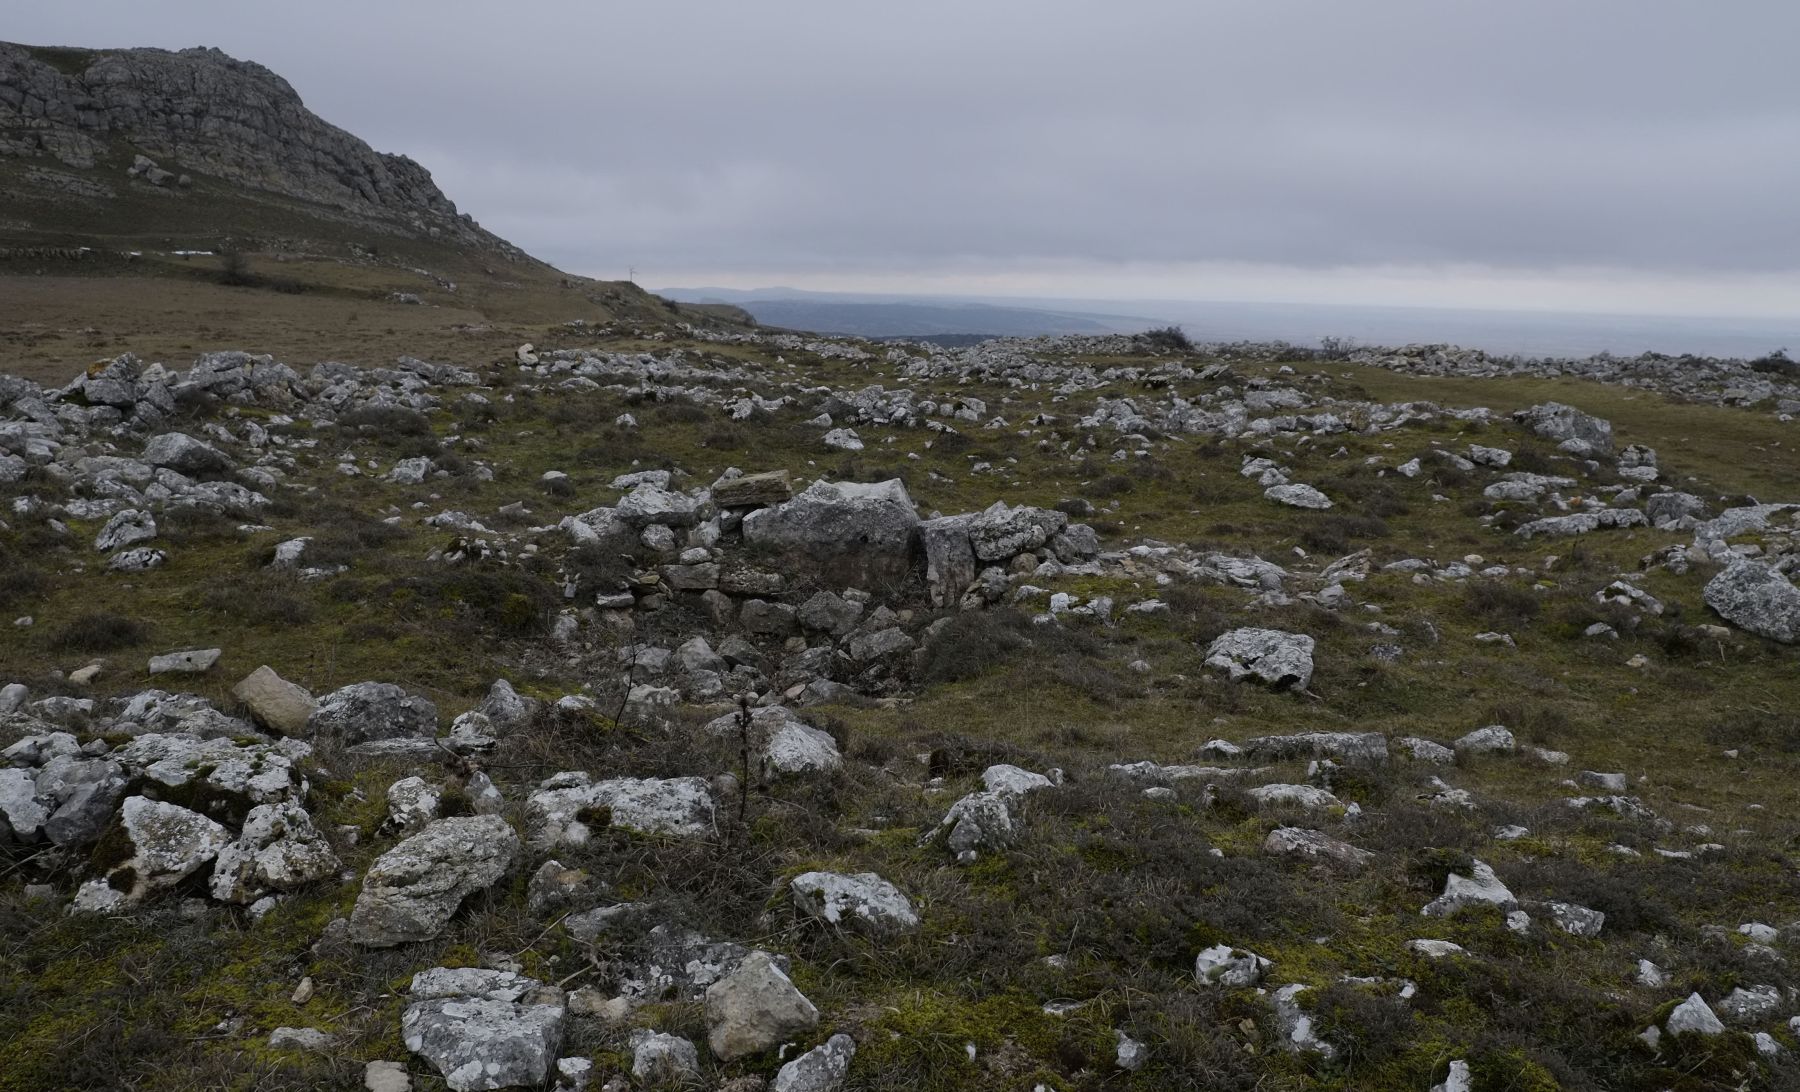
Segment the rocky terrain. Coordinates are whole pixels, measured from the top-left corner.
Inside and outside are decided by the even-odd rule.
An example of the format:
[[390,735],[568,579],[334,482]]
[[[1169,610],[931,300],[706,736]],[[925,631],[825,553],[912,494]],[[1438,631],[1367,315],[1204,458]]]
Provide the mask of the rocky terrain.
[[1438,346],[1331,358],[1283,346],[1175,347],[1127,337],[1056,337],[944,349],[668,325],[599,332],[557,326],[503,354],[306,361],[238,352],[103,359],[65,384],[0,376],[0,854],[0,1088],[485,1089],[1723,1089],[1796,1087],[1800,705],[1800,476],[1792,374],[1728,361],[1508,362]]
[[202,204],[213,187],[300,201],[318,216],[346,219],[358,228],[452,241],[520,260],[526,256],[461,214],[420,165],[404,156],[376,153],[365,142],[311,114],[289,83],[266,68],[209,48],[82,50],[0,43],[0,158],[22,163],[9,203],[10,230],[29,229],[38,203],[106,204],[120,199],[120,191],[157,192],[166,202]]

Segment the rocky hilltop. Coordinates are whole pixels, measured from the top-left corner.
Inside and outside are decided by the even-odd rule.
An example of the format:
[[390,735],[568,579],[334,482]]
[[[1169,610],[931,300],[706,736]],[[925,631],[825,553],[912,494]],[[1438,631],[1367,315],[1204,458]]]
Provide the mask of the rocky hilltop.
[[[405,156],[375,152],[366,142],[312,114],[289,82],[262,65],[233,58],[215,48],[82,50],[0,43],[0,160],[17,159],[29,168],[11,181],[20,196],[103,201],[135,189],[159,189],[177,198],[190,189],[224,186],[243,194],[288,199],[388,231],[504,250],[514,249],[458,211],[422,166]],[[0,224],[13,230],[36,226],[27,209],[27,220]]]

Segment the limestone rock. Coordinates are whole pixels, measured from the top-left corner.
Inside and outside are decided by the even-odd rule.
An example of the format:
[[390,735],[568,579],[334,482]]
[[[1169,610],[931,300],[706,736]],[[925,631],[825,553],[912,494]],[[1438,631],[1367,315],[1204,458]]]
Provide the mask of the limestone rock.
[[819,1018],[818,1010],[804,997],[766,952],[752,952],[736,969],[709,987],[705,995],[705,1009],[709,1032],[708,1042],[714,1056],[726,1062],[773,1048],[788,1039],[816,1028]]
[[786,501],[794,494],[787,470],[783,469],[739,476],[714,482],[711,488],[713,502],[720,508],[754,508],[776,505]]
[[567,1007],[564,991],[515,974],[470,968],[436,969],[414,975],[411,1002],[402,1014],[401,1033],[407,1049],[435,1066],[452,1092],[543,1086],[551,1077],[560,1048]]
[[129,772],[174,789],[198,783],[210,798],[207,807],[220,809],[219,814],[242,816],[254,805],[303,799],[309,786],[295,762],[310,753],[310,746],[292,739],[278,744],[239,744],[225,738],[202,739],[191,733],[149,733],[133,738],[111,755]]
[[228,829],[201,814],[176,805],[133,795],[125,800],[120,811],[121,828],[133,849],[131,857],[111,868],[104,879],[90,881],[77,896],[76,907],[83,907],[83,894],[96,895],[95,886],[108,888],[126,903],[136,902],[156,891],[170,889],[212,861],[230,841]]
[[438,716],[435,705],[425,698],[411,695],[395,684],[363,682],[345,686],[322,697],[308,721],[308,730],[311,734],[335,739],[346,745],[394,739],[430,740],[437,734]]
[[783,1065],[770,1085],[770,1092],[837,1092],[843,1085],[856,1050],[855,1041],[847,1034],[840,1033],[834,1035],[823,1044]]
[[934,831],[927,835],[924,842],[940,837],[960,861],[974,861],[980,850],[1001,850],[1011,845],[1016,835],[1006,793],[982,791],[968,794],[954,803]]
[[903,931],[918,927],[919,919],[910,902],[895,886],[874,873],[847,874],[827,872],[807,872],[795,877],[790,884],[796,910],[832,925],[846,924],[878,933]]
[[1296,483],[1269,486],[1263,494],[1266,498],[1288,506],[1306,509],[1323,510],[1333,507],[1333,502],[1324,493],[1309,485]]
[[368,871],[350,919],[350,937],[357,943],[378,948],[435,937],[468,895],[487,889],[510,869],[519,850],[519,838],[506,821],[496,815],[439,819],[379,857]]
[[174,652],[153,657],[149,660],[147,670],[149,675],[172,674],[203,674],[211,669],[222,655],[222,650],[215,648]]
[[1261,628],[1242,628],[1222,634],[1208,645],[1205,663],[1209,667],[1226,671],[1233,680],[1254,677],[1274,686],[1304,689],[1310,681],[1313,670],[1312,652],[1316,644],[1311,636]]
[[1200,951],[1195,962],[1195,977],[1200,984],[1209,986],[1242,987],[1252,986],[1259,982],[1272,965],[1271,961],[1252,952],[1221,944]]
[[1538,436],[1558,442],[1574,440],[1586,445],[1587,451],[1605,453],[1612,451],[1613,431],[1610,422],[1557,402],[1547,402],[1515,413],[1514,418]]
[[1359,870],[1373,859],[1374,854],[1330,837],[1318,831],[1292,827],[1280,827],[1270,832],[1263,844],[1264,852],[1274,855],[1299,857],[1312,860],[1323,860],[1343,867],[1348,870]]
[[181,433],[164,433],[154,437],[145,445],[142,460],[154,467],[166,468],[188,476],[224,472],[232,467],[231,459],[210,445]]
[[700,1079],[700,1069],[696,1048],[691,1042],[678,1036],[641,1029],[632,1032],[630,1043],[633,1053],[632,1076],[645,1085],[654,1086],[665,1084],[681,1085]]
[[149,512],[133,509],[125,509],[110,517],[95,539],[94,548],[100,552],[110,552],[151,540],[157,536],[157,524]]
[[698,519],[698,502],[695,498],[667,489],[648,481],[639,484],[614,507],[617,517],[633,528],[642,528],[652,525],[675,527],[691,527]]
[[970,532],[973,515],[960,515],[926,520],[919,526],[926,559],[926,587],[931,604],[936,607],[950,606],[959,602],[964,592],[975,580],[979,570]]
[[1332,758],[1351,763],[1366,764],[1385,764],[1389,757],[1387,739],[1379,732],[1310,732],[1287,735],[1259,737],[1245,741],[1243,750],[1250,758],[1260,761],[1285,761],[1300,758]]
[[1670,1013],[1664,1025],[1664,1030],[1670,1034],[1690,1033],[1709,1037],[1723,1034],[1726,1027],[1698,992],[1693,992]]
[[1068,525],[1068,516],[1061,511],[1023,506],[1011,507],[998,500],[994,505],[970,518],[966,526],[971,546],[977,560],[984,562],[1002,561],[1024,552],[1039,552]]
[[209,886],[214,898],[227,902],[246,904],[269,892],[288,892],[333,875],[342,866],[324,836],[317,830],[307,812],[296,803],[262,804],[250,811],[237,840],[219,851]]
[[1489,905],[1507,909],[1516,906],[1516,898],[1489,866],[1475,859],[1467,876],[1452,872],[1447,876],[1444,892],[1424,907],[1421,912],[1425,916],[1439,917],[1452,915],[1469,906]]
[[1458,755],[1476,755],[1509,754],[1515,752],[1516,744],[1513,734],[1502,725],[1491,725],[1472,731],[1455,741],[1454,750]]
[[611,825],[642,833],[687,836],[701,836],[713,830],[714,806],[707,780],[697,777],[662,779],[617,778],[594,783],[585,772],[569,772],[547,778],[527,800],[526,818],[529,843],[534,850],[545,851],[561,846],[577,846],[587,843],[593,825]]
[[[776,705],[751,710],[751,741],[768,770],[776,774],[789,775],[826,772],[837,769],[843,764],[837,742],[830,734],[810,726],[784,706]],[[709,721],[704,730],[709,734],[723,738],[735,738],[739,732],[738,714],[732,712]]]
[[743,535],[748,544],[786,552],[817,565],[849,586],[871,587],[905,578],[911,566],[921,524],[903,484],[895,479],[874,484],[816,482],[784,504],[751,512],[743,519]]
[[1733,562],[1708,582],[1703,591],[1703,598],[1707,605],[1729,622],[1753,634],[1785,643],[1800,643],[1800,592],[1787,577],[1769,565],[1748,559],[1740,559]]
[[239,682],[233,689],[233,696],[247,707],[256,720],[272,731],[288,736],[299,736],[305,734],[308,722],[316,708],[316,703],[309,692],[303,688],[282,678],[269,666],[263,665]]
[[441,792],[417,775],[398,780],[389,786],[386,794],[387,804],[387,817],[383,825],[384,830],[407,835],[417,833],[439,816]]

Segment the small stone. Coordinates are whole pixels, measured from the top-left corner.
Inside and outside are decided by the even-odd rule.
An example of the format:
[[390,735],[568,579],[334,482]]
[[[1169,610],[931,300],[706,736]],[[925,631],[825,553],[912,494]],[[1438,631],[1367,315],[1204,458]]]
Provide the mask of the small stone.
[[313,1028],[278,1027],[271,1032],[268,1041],[270,1048],[281,1050],[299,1050],[313,1052],[322,1052],[330,1049],[334,1041],[332,1037],[324,1032]]
[[219,648],[168,653],[153,657],[148,661],[148,673],[153,676],[163,674],[204,674],[216,664],[223,653]]
[[770,1092],[836,1092],[842,1087],[856,1049],[855,1041],[847,1034],[840,1033],[833,1036],[824,1044],[783,1065],[770,1085]]
[[404,1064],[398,1062],[378,1060],[367,1062],[364,1072],[363,1085],[366,1092],[412,1092],[412,1082]]

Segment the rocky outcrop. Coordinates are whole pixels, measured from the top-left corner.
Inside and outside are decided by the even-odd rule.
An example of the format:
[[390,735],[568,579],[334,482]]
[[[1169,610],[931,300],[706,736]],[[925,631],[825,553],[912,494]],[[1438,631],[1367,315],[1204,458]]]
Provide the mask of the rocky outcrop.
[[117,185],[172,188],[185,173],[310,203],[412,235],[429,235],[509,251],[513,249],[460,214],[422,166],[403,156],[377,153],[363,141],[312,114],[289,83],[265,67],[210,48],[78,51],[0,43],[0,155],[51,159],[76,170],[130,162],[131,172],[120,171]]

